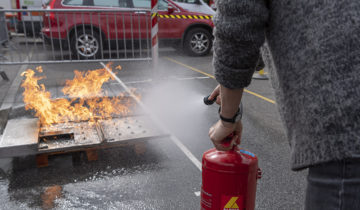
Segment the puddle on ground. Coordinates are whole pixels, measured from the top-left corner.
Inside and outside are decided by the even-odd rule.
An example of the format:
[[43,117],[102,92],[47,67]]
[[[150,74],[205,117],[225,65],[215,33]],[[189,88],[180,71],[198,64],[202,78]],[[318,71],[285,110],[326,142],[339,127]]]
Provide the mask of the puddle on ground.
[[[55,156],[53,160],[48,160],[54,164],[46,168],[35,168],[35,156],[30,156],[0,161],[0,197],[1,209],[21,210],[26,209],[105,209],[157,209],[156,207],[159,203],[158,198],[151,199],[151,195],[147,194],[145,186],[149,185],[164,169],[162,163],[164,157],[159,156],[159,152],[151,151],[145,143],[141,145],[142,151],[138,151],[139,145],[135,146],[127,146],[123,148],[111,149],[106,149],[99,152],[100,160],[93,162],[88,162],[81,158],[74,162],[72,155],[67,155]],[[145,194],[147,198],[143,198]]]

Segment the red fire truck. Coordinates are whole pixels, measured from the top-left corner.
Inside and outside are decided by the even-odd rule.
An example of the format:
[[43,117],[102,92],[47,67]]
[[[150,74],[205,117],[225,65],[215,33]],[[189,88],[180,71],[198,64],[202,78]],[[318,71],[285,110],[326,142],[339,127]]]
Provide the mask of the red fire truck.
[[[43,22],[42,32],[47,42],[59,43],[64,50],[68,45],[74,54],[84,58],[90,58],[100,56],[102,48],[107,46],[108,42],[115,43],[116,40],[127,39],[140,39],[149,36],[151,29],[149,31],[150,24],[144,24],[150,16],[150,10],[147,15],[139,16],[137,9],[150,9],[150,0],[52,0],[48,5],[47,9],[97,9],[100,11],[92,14],[71,12],[54,14],[47,12]],[[210,51],[212,47],[212,35],[213,25],[212,18],[215,12],[201,0],[194,0],[185,2],[180,0],[175,1],[169,0],[159,0],[159,30],[158,34],[160,46],[165,45],[180,46],[188,54],[194,56],[200,56],[207,55]],[[87,48],[88,53],[84,53],[81,47],[76,47],[80,44],[86,42],[91,39]],[[119,10],[119,12],[101,13],[105,9]],[[122,27],[115,27],[124,23]],[[130,25],[133,29],[127,29]]]

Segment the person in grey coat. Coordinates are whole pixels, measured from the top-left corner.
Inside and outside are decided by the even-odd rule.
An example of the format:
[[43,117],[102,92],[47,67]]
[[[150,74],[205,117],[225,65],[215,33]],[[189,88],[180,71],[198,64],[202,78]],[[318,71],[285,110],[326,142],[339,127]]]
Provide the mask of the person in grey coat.
[[214,54],[213,63],[216,79],[220,85],[214,90],[209,99],[221,96],[221,119],[210,128],[209,135],[216,148],[223,150],[229,149],[222,146],[221,141],[232,132],[236,133],[232,141],[239,142],[242,128],[240,121],[236,121],[236,114],[242,97],[243,89],[249,85],[260,55],[260,47],[266,42],[270,52],[265,61],[270,70],[278,108],[283,121],[291,149],[291,169],[296,170],[309,169],[305,206],[306,209],[360,209],[360,18],[360,0],[218,0],[216,2],[217,10],[214,20]]

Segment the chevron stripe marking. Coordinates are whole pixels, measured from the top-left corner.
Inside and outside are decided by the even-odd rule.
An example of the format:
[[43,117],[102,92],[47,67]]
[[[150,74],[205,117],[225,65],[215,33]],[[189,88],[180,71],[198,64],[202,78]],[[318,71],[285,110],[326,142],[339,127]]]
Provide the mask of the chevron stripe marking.
[[151,17],[155,17],[156,15],[161,18],[165,18],[170,19],[168,18],[177,19],[175,18],[180,19],[206,19],[208,20],[213,18],[213,16],[203,15],[165,15],[167,14],[163,15],[162,15],[158,13],[152,13]]

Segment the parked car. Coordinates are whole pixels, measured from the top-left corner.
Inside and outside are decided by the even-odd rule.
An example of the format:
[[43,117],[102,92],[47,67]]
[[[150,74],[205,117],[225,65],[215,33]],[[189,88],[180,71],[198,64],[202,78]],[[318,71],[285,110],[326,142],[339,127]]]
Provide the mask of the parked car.
[[[45,13],[44,18],[42,32],[47,43],[59,43],[64,50],[70,45],[72,53],[83,58],[99,57],[102,51],[109,46],[116,46],[122,48],[127,48],[134,45],[140,45],[142,40],[149,40],[151,32],[150,11],[138,11],[133,9],[149,9],[151,0],[51,0],[47,8],[49,12]],[[170,0],[159,0],[159,14],[158,35],[160,46],[180,46],[188,54],[194,56],[200,56],[207,55],[210,51],[212,47],[212,31],[214,26],[212,20],[214,12],[211,8],[200,0],[196,0],[192,3],[181,3]],[[96,9],[102,10],[102,12],[69,12],[51,13],[52,9]],[[104,12],[105,9],[118,10],[118,12]],[[148,46],[148,43],[141,46]]]

